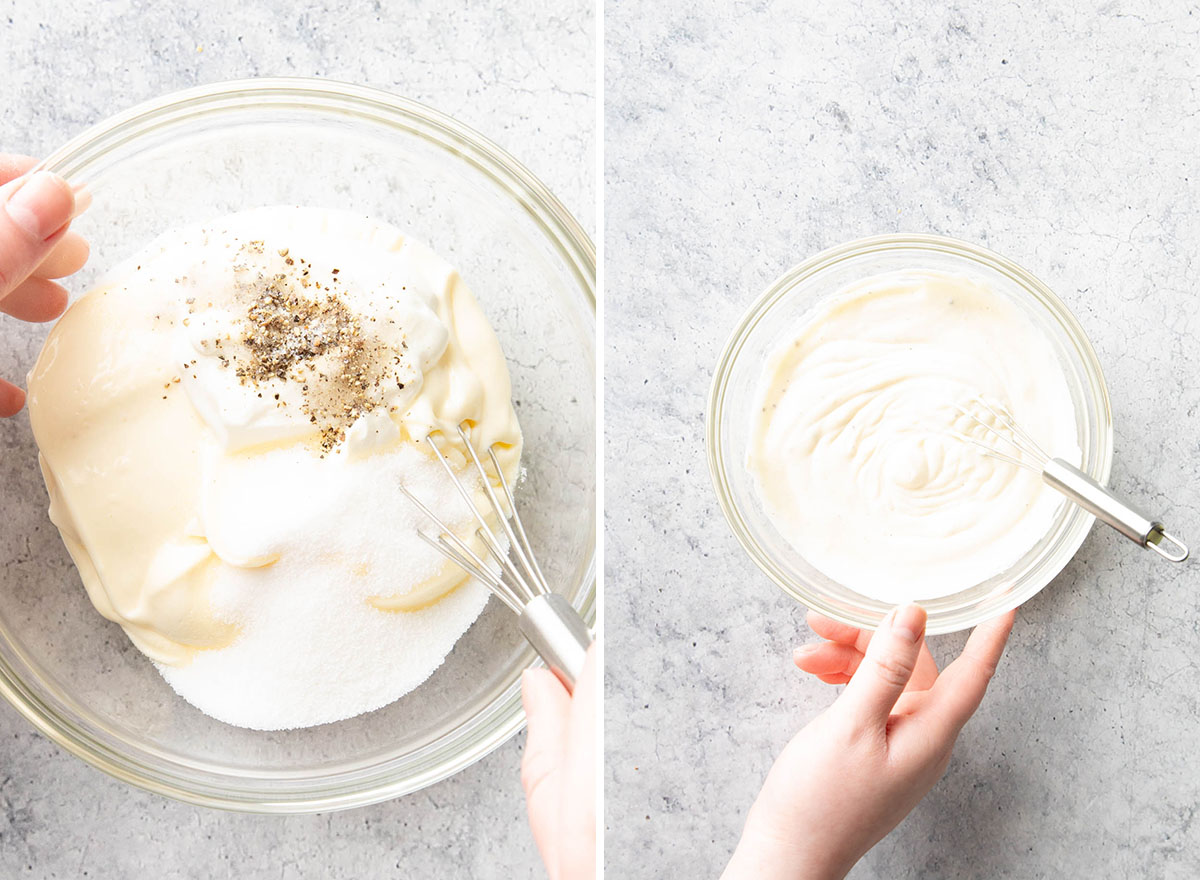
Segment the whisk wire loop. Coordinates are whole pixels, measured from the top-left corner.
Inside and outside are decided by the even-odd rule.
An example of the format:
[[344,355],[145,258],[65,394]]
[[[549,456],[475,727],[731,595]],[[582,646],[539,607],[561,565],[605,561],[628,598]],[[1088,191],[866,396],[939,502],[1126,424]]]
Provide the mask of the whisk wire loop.
[[482,559],[435,514],[406,487],[401,485],[400,490],[421,512],[438,526],[442,533],[437,539],[418,529],[419,537],[493,590],[502,601],[516,612],[520,613],[520,600],[510,586],[488,568]]
[[[518,578],[522,586],[528,593],[527,599],[531,600],[542,592],[549,592],[544,586],[544,582],[530,561],[531,554],[527,555],[525,547],[517,538],[510,521],[519,519],[515,507],[515,503],[505,481],[505,492],[512,515],[511,520],[501,505],[486,471],[467,434],[460,424],[457,430],[466,450],[480,477],[483,487],[499,523],[509,541],[510,553],[515,554],[521,566],[532,583]],[[487,525],[476,510],[476,518],[493,539],[487,544],[497,561],[504,565],[511,564],[506,561],[507,554],[500,552],[499,543],[495,539]],[[503,471],[500,467],[493,450],[489,447],[489,453],[495,465],[497,474],[504,480]]]
[[[442,532],[436,539],[418,529],[421,539],[483,584],[517,615],[520,631],[570,692],[583,669],[592,636],[578,612],[566,598],[551,591],[535,555],[515,504],[515,499],[493,445],[486,450],[507,507],[502,502],[486,466],[470,441],[467,421],[457,425],[457,431],[494,514],[497,527],[492,526],[476,501],[476,495],[461,478],[434,436],[441,431],[432,432],[424,437],[477,523],[475,534],[487,552],[482,556],[402,484],[399,489]],[[507,538],[507,549],[503,545],[498,530]]]
[[975,398],[970,403],[979,407],[1011,433],[1006,433],[967,406],[961,405],[957,406],[958,411],[979,425],[991,435],[1007,443],[1017,451],[1018,455],[1005,457],[1004,453],[975,438],[959,434],[959,438],[980,448],[986,454],[1013,464],[1035,470],[1041,470],[1050,457],[1030,434],[1018,424],[1004,409],[994,406],[981,398]]
[[[499,555],[504,555],[487,523],[484,515],[475,504],[473,499],[465,484],[457,477],[452,466],[434,438],[435,434],[430,433],[425,439],[466,505],[479,527],[477,533],[487,546]],[[490,546],[496,542],[496,547]]]
[[950,436],[968,445],[978,448],[984,454],[990,457],[1018,467],[1034,470],[1039,470],[1034,465],[1023,459],[1008,455],[995,449],[979,439],[957,431],[950,431]]
[[[1188,547],[1165,529],[1162,523],[1100,484],[1079,468],[1060,458],[1052,458],[1012,416],[1006,408],[976,397],[966,405],[957,405],[956,409],[985,430],[989,436],[998,438],[1014,450],[1015,454],[1000,450],[981,439],[956,430],[948,432],[950,436],[982,450],[984,454],[998,460],[1038,472],[1045,483],[1134,542],[1173,562],[1182,562],[1188,558]],[[980,410],[990,416],[990,420],[980,415]]]
[[515,513],[516,509],[514,496],[502,469],[493,447],[488,447],[488,453],[511,511],[515,512],[510,522],[520,545],[531,566],[532,572],[542,591],[547,594],[551,592],[547,581],[534,554],[521,518]]
[[475,553],[469,553],[469,558],[458,552],[447,539],[446,535],[440,535],[435,542],[427,535],[421,532],[421,536],[430,542],[433,546],[466,571],[489,586],[509,608],[520,614],[522,606],[507,583],[488,569]]

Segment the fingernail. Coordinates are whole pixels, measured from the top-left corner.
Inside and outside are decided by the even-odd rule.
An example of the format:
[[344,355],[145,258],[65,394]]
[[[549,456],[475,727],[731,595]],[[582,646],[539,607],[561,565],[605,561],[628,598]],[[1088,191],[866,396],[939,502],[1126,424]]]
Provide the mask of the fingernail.
[[820,643],[813,643],[796,647],[794,650],[794,656],[798,657],[807,655],[812,653],[820,647]]
[[85,212],[91,206],[93,199],[90,189],[85,185],[79,185],[73,188],[75,204],[71,219],[73,220]]
[[66,182],[50,172],[41,171],[31,177],[10,196],[4,207],[12,222],[31,236],[41,240],[49,238],[69,221],[74,205],[74,196]]
[[909,604],[893,611],[894,619],[892,630],[895,634],[913,643],[917,642],[923,635],[927,616],[925,610],[916,604]]

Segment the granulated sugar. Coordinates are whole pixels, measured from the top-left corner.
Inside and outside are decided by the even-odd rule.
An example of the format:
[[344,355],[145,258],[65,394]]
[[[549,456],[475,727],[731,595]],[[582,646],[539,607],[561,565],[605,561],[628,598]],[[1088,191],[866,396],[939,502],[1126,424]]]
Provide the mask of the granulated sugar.
[[199,652],[191,663],[183,667],[158,666],[163,676],[179,694],[209,715],[228,723],[263,730],[294,728],[341,720],[386,705],[414,688],[431,675],[482,610],[490,594],[475,581],[464,585],[432,606],[419,611],[382,611],[369,604],[370,597],[399,594],[443,570],[444,560],[418,537],[415,529],[429,525],[397,489],[401,481],[435,510],[465,527],[468,512],[440,465],[413,445],[402,444],[384,453],[358,459],[339,452],[315,464],[311,451],[297,447],[254,456],[222,457],[213,461],[201,526],[222,559],[269,563],[256,568],[219,567],[212,597],[218,615],[241,626],[241,635],[225,649]]

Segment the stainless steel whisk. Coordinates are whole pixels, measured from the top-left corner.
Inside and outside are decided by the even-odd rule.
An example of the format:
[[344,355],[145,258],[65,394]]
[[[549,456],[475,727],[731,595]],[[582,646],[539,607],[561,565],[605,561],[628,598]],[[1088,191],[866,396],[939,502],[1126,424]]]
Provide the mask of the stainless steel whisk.
[[971,404],[983,410],[1011,433],[1006,433],[967,406],[959,406],[958,410],[983,428],[992,436],[1006,442],[1015,453],[1009,454],[968,435],[955,433],[959,439],[981,448],[985,454],[1014,465],[1040,472],[1043,481],[1135,543],[1152,550],[1169,561],[1182,562],[1188,558],[1188,548],[1177,538],[1166,531],[1163,523],[1123,500],[1079,469],[1059,458],[1051,458],[1027,432],[1019,426],[1005,408],[992,405],[977,397]]
[[507,512],[461,423],[457,429],[509,545],[509,552],[505,553],[499,538],[475,503],[471,493],[459,478],[432,433],[425,438],[471,512],[478,526],[476,532],[490,556],[500,567],[497,572],[404,485],[399,488],[442,532],[436,539],[421,530],[417,534],[445,557],[482,582],[517,616],[521,632],[559,679],[572,691],[582,669],[592,637],[584,621],[564,597],[552,592],[537,562],[515,505],[514,497],[492,446],[487,451],[507,505]]

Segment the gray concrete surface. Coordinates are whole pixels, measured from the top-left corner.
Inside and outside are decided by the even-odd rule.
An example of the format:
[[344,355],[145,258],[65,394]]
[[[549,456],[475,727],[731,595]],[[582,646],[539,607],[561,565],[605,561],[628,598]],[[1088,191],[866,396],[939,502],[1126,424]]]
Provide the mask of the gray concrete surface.
[[[834,699],[834,690],[801,677],[790,664],[791,647],[809,638],[802,609],[768,581],[738,548],[714,500],[703,451],[704,410],[710,375],[727,334],[742,311],[781,271],[829,245],[876,232],[931,231],[977,241],[1026,265],[1068,303],[1095,344],[1110,386],[1116,423],[1113,485],[1143,500],[1200,543],[1200,298],[1200,117],[1197,106],[1199,12],[1188,3],[1032,4],[911,0],[796,4],[700,2],[691,3],[610,2],[606,12],[607,448],[607,849],[609,877],[710,877],[719,874],[766,769],[790,734]],[[1194,877],[1200,874],[1198,742],[1197,565],[1172,567],[1097,527],[1061,576],[1021,610],[1008,652],[981,711],[965,729],[945,780],[853,873],[854,878]],[[963,643],[962,634],[935,639],[935,654],[949,658]]]
[[[595,225],[595,17],[590,2],[513,2],[499,8],[468,2],[361,3],[167,3],[0,0],[0,150],[42,155],[87,126],[139,101],[195,84],[254,75],[319,76],[380,87],[430,104],[479,130],[512,152],[553,189],[589,231]],[[53,746],[4,703],[0,708],[0,877],[65,878],[303,878],[444,877],[499,878],[544,876],[525,822],[518,773],[523,735],[451,780],[399,801],[342,813],[301,817],[253,817],[193,808],[138,791],[112,780]],[[10,352],[0,352],[2,375],[21,376],[32,364]],[[49,527],[42,516],[38,522],[5,522],[8,532]]]

